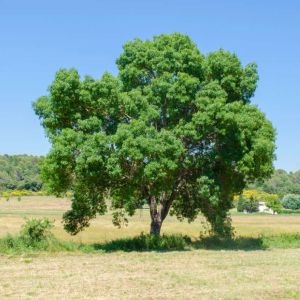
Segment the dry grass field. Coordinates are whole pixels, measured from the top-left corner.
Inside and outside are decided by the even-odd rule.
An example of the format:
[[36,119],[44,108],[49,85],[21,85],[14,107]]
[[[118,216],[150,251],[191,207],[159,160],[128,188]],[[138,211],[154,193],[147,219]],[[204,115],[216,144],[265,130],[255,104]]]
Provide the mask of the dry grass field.
[[251,252],[243,251],[202,251],[157,253],[153,252],[143,253],[113,253],[96,255],[78,254],[41,255],[34,257],[0,257],[0,299],[7,299],[300,299],[300,250],[286,250],[258,251]]
[[[300,249],[271,249],[267,250],[246,251],[202,250],[159,252],[119,252],[90,254],[76,253],[43,253],[20,255],[0,255],[0,299],[300,299]],[[24,222],[24,217],[47,217],[55,221],[54,234],[61,239],[67,239],[87,243],[98,243],[122,237],[138,235],[141,231],[148,232],[149,218],[147,209],[139,212],[130,221],[128,227],[118,229],[113,226],[109,215],[99,217],[93,221],[90,228],[75,237],[70,236],[64,232],[61,223],[62,213],[69,208],[70,203],[68,199],[57,199],[53,197],[25,197],[20,201],[13,199],[7,202],[4,198],[0,200],[0,236],[10,233],[17,233]],[[243,215],[233,214],[233,221],[237,235],[258,237],[260,234],[269,235],[300,232],[300,216]],[[181,233],[197,238],[203,228],[201,219],[191,224],[178,222],[175,218],[169,217],[163,226],[163,233]]]
[[[16,198],[12,198],[7,202],[4,198],[0,199],[0,237],[8,233],[17,233],[24,222],[26,217],[29,218],[33,217],[37,218],[41,217],[45,217],[55,221],[55,226],[54,233],[59,238],[85,243],[97,243],[112,240],[117,238],[134,236],[140,234],[141,232],[148,233],[150,224],[149,210],[145,209],[137,211],[136,215],[129,219],[129,223],[127,227],[118,228],[113,225],[111,221],[111,214],[100,216],[91,222],[91,226],[76,236],[71,236],[64,231],[62,226],[61,219],[62,215],[70,206],[70,200],[52,197],[38,196],[32,197],[23,197],[20,202]],[[236,233],[239,236],[256,237],[260,235],[271,235],[283,233],[300,233],[300,215],[251,215],[237,214],[233,213],[232,218]],[[195,238],[199,237],[200,232],[204,232],[205,228],[204,220],[200,217],[194,223],[180,222],[174,217],[168,216],[165,221],[162,227],[162,233],[170,234],[177,233],[185,234]]]

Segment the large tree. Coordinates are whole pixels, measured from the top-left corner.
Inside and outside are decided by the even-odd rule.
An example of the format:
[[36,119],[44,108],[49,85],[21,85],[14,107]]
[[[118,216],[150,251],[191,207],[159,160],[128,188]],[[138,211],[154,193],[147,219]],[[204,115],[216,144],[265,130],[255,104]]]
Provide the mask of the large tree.
[[170,210],[180,218],[194,219],[201,211],[211,224],[213,232],[224,235],[232,233],[228,211],[232,206],[233,195],[241,192],[247,182],[268,177],[273,169],[275,132],[271,124],[255,105],[249,103],[254,93],[258,78],[256,65],[252,63],[243,67],[237,56],[221,49],[204,57],[188,36],[177,33],[169,35],[160,35],[145,41],[136,39],[124,45],[124,51],[117,60],[119,74],[115,77],[106,72],[99,81],[87,76],[82,81],[76,69],[62,69],[57,72],[48,96],[41,97],[34,104],[34,108],[41,121],[52,144],[52,148],[45,161],[43,172],[43,178],[54,193],[61,194],[68,190],[73,190],[72,208],[64,215],[65,227],[69,232],[75,234],[89,224],[89,219],[106,212],[106,197],[110,196],[116,224],[119,216],[125,213],[132,215],[143,202],[149,204],[151,221],[151,234],[159,234],[163,222]]

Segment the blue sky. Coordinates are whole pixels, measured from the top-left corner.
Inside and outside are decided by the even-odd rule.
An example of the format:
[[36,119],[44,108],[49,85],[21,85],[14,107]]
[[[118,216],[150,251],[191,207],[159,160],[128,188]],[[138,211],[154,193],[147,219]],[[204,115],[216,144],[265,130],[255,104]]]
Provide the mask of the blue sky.
[[300,124],[299,120],[300,104],[300,1],[295,0],[277,1],[260,0],[186,1],[167,0],[137,1],[130,0],[124,1],[63,1],[29,1],[0,0],[0,154],[46,154],[50,147],[37,118],[32,111],[31,102],[40,96],[46,94],[55,73],[61,67],[76,67],[82,75],[89,74],[98,79],[105,70],[116,74],[115,60],[122,51],[122,43],[137,37],[145,39],[161,33],[179,32],[190,35],[203,54],[222,48],[236,53],[244,64],[254,61],[258,63],[260,79],[257,91],[253,100],[273,123],[277,130],[277,159],[275,166],[292,172],[300,168]]

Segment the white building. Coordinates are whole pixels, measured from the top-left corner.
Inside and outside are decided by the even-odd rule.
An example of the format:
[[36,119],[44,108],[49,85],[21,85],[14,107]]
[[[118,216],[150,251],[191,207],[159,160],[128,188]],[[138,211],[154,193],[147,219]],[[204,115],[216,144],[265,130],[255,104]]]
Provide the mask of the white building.
[[[258,206],[259,212],[274,214],[274,212],[271,208],[267,207],[266,202],[259,202],[259,208]],[[276,212],[275,214],[277,214]]]

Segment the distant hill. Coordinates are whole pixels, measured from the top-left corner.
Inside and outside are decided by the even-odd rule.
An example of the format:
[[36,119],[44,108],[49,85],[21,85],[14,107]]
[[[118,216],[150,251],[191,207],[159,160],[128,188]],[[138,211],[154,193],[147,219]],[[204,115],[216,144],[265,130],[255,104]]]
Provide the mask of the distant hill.
[[284,170],[280,169],[274,171],[274,173],[271,177],[271,178],[266,180],[262,183],[258,183],[252,184],[248,187],[253,188],[266,192],[278,194],[284,196],[282,195],[291,194],[300,194],[300,170],[299,170],[295,172],[291,172],[289,173]]
[[0,191],[9,190],[29,190],[36,191],[40,190],[42,186],[42,182],[40,178],[40,170],[39,165],[43,158],[44,157],[39,156],[25,155],[0,155]]

